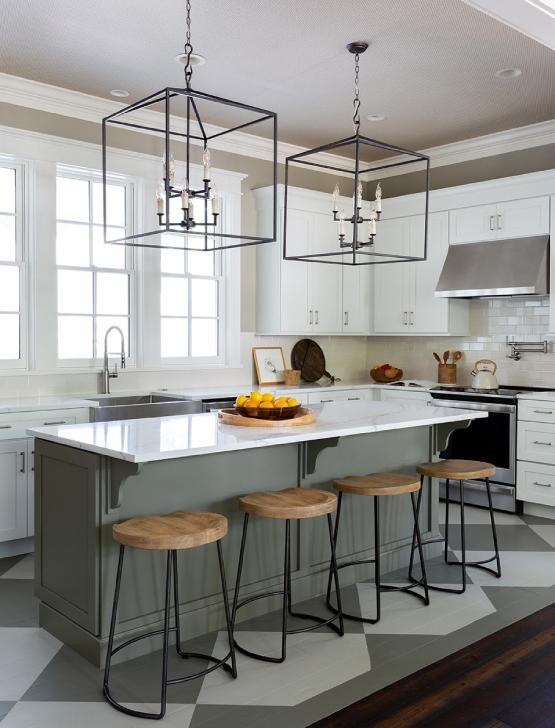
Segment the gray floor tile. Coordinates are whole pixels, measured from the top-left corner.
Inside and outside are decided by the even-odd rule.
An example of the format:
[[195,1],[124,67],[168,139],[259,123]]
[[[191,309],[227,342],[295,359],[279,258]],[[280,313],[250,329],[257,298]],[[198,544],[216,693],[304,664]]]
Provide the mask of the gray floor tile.
[[[496,530],[500,550],[521,551],[554,551],[553,547],[527,526],[497,526]],[[467,550],[484,551],[493,549],[491,528],[484,525],[466,525],[465,529]],[[461,548],[460,528],[457,524],[449,527],[449,548],[457,550]],[[446,529],[441,528],[443,535]]]
[[38,627],[38,610],[39,602],[34,596],[34,585],[33,581],[22,579],[0,579],[0,627]]
[[17,555],[19,556],[8,557],[0,559],[0,576],[15,566],[17,563],[26,558],[26,555]]
[[235,726],[242,728],[271,728],[271,718],[275,716],[282,720],[280,726],[291,728],[291,722],[284,716],[291,716],[292,710],[280,708],[269,708],[265,706],[207,705],[197,705],[189,728],[218,728]]
[[539,598],[548,597],[548,592],[552,595],[552,599],[555,600],[555,588],[551,587],[510,587],[488,586],[482,586],[483,590],[497,610],[501,611],[516,602],[523,600],[529,603]]
[[4,717],[8,714],[11,709],[16,703],[12,701],[0,701],[0,721],[2,721]]

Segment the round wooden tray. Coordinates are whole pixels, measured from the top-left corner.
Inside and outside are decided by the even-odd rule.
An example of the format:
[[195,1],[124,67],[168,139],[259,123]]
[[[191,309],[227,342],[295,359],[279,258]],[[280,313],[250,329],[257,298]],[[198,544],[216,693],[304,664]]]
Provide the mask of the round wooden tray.
[[371,370],[370,372],[372,379],[378,383],[382,383],[386,384],[398,381],[403,378],[403,370],[400,369],[395,377],[389,378],[382,374],[380,370],[375,370],[377,371]]
[[274,420],[246,417],[236,412],[235,408],[218,410],[218,419],[224,424],[247,427],[285,427],[307,425],[312,424],[316,419],[314,411],[307,408],[301,407],[293,418],[282,420]]

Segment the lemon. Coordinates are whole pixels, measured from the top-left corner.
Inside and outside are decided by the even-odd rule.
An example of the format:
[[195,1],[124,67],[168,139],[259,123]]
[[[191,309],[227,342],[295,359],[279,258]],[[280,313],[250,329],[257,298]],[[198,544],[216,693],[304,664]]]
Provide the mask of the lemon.
[[268,409],[270,408],[274,408],[274,406],[273,402],[267,400],[263,400],[259,405],[260,408],[264,408]]
[[286,397],[279,397],[278,399],[274,401],[274,406],[279,408],[288,406],[288,398]]
[[288,406],[292,407],[294,406],[298,406],[299,404],[298,400],[294,398],[289,398],[288,401]]
[[243,407],[248,398],[246,395],[241,395],[239,396],[238,396],[234,404],[238,407]]
[[270,393],[263,393],[261,397],[261,402],[273,402],[274,400],[274,395]]
[[250,395],[250,400],[251,400],[257,403],[261,401],[263,396],[260,392],[256,391],[252,391]]

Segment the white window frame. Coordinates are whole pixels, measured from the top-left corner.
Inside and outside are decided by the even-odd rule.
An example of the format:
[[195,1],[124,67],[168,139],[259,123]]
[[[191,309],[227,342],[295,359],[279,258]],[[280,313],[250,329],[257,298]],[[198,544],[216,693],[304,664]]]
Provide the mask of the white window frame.
[[28,215],[28,206],[25,201],[29,199],[28,170],[26,163],[13,160],[0,154],[0,167],[15,170],[15,214],[16,258],[15,262],[1,261],[1,265],[13,266],[19,268],[19,359],[0,359],[0,370],[27,370],[28,366],[29,338],[29,313],[30,309],[28,295],[29,264]]
[[[73,270],[90,271],[93,275],[93,313],[82,316],[92,316],[93,322],[93,346],[96,333],[96,274],[105,272],[110,273],[114,272],[124,273],[129,276],[129,346],[130,352],[126,352],[126,366],[135,367],[137,363],[137,291],[138,281],[135,249],[125,245],[125,255],[126,261],[124,269],[118,269],[99,267],[92,265],[92,248],[91,252],[91,264],[87,267],[60,265],[55,261],[56,275],[59,270]],[[55,306],[56,330],[56,367],[60,369],[89,369],[101,367],[103,360],[103,352],[96,351],[96,357],[65,359],[59,358],[57,341],[58,333],[57,323],[59,318],[57,295],[56,296]],[[109,175],[107,180],[122,184],[125,188],[126,212],[125,226],[128,234],[135,229],[135,183],[131,178],[121,175]],[[58,164],[56,168],[56,177],[67,177],[82,180],[89,182],[89,205],[92,201],[92,182],[102,182],[102,174],[96,170],[79,168]],[[58,220],[55,206],[53,212],[56,225],[60,222],[70,222],[74,224],[83,224],[90,228],[92,224],[90,217],[88,222],[79,223],[73,220],[69,221]]]

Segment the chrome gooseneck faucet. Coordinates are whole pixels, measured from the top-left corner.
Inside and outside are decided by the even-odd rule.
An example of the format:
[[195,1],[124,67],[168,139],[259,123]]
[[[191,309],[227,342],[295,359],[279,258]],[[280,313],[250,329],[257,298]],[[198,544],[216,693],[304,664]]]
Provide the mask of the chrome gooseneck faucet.
[[118,377],[117,363],[115,363],[113,372],[110,372],[109,367],[108,338],[109,334],[113,331],[119,332],[121,339],[121,350],[120,354],[121,360],[121,368],[124,369],[126,365],[126,357],[124,345],[124,335],[122,330],[117,326],[110,326],[105,333],[104,346],[104,362],[103,371],[104,393],[109,395],[110,391],[109,379]]

